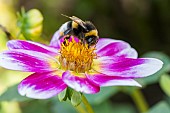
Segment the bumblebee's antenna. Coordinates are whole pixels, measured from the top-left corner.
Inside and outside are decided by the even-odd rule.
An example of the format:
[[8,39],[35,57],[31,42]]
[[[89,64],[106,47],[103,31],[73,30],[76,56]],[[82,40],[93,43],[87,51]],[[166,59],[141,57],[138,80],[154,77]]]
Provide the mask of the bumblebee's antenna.
[[66,15],[62,14],[61,15],[70,19],[78,24],[86,30],[87,29],[86,26],[83,25],[86,23],[79,18],[75,16],[70,17]]
[[78,23],[79,24],[78,20],[82,20],[80,19],[79,18],[74,16],[70,17],[66,15],[62,14],[61,15],[74,21]]
[[67,18],[71,19],[72,18],[66,15],[62,14],[61,15]]

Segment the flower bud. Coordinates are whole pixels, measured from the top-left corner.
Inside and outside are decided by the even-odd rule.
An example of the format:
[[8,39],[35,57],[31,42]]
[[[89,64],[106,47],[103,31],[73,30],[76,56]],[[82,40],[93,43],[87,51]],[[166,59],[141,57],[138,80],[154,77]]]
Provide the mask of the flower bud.
[[35,28],[36,27],[42,26],[43,18],[43,17],[39,10],[35,9],[31,9],[31,10],[27,12],[26,16],[26,20],[27,24],[26,23],[27,27],[31,28]]
[[21,10],[21,11],[21,14],[18,14],[18,22],[17,24],[21,31],[21,32],[26,39],[30,39],[39,37],[41,35],[43,26],[43,17],[40,11],[36,9],[33,9],[29,10],[26,14],[24,9]]

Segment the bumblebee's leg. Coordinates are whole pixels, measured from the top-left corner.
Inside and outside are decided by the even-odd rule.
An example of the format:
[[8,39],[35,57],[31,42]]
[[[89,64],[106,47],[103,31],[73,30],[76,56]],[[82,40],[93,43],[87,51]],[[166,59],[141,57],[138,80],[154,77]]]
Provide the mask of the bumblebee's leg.
[[78,36],[81,41],[81,43],[85,45],[86,44],[85,40],[84,36],[85,38],[84,33],[80,33],[79,36]]
[[64,38],[64,40],[63,44],[66,45],[66,41],[70,39],[70,35],[66,35]]

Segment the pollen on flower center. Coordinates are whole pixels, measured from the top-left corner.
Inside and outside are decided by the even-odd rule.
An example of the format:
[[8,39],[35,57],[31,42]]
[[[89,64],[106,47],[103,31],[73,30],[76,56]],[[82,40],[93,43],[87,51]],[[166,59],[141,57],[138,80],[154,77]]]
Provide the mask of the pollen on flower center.
[[61,55],[60,54],[59,60],[61,64],[61,68],[67,70],[71,70],[77,72],[82,73],[91,69],[91,67],[93,60],[93,58],[94,60],[97,56],[95,52],[94,53],[95,47],[90,47],[89,49],[87,44],[83,44],[79,41],[80,42],[76,42],[73,38],[72,41],[70,41],[66,40],[65,43],[62,43],[60,51]]

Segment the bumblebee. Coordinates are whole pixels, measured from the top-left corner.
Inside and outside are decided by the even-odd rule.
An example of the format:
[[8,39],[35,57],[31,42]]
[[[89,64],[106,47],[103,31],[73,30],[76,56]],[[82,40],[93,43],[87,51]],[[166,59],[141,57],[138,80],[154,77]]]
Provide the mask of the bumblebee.
[[64,16],[72,20],[65,23],[59,28],[60,38],[61,39],[64,35],[65,37],[65,39],[69,39],[71,35],[72,36],[76,36],[80,39],[83,44],[88,44],[88,47],[95,45],[98,41],[99,38],[97,29],[96,28],[90,21],[83,21],[77,17],[73,16],[71,17],[61,14]]

